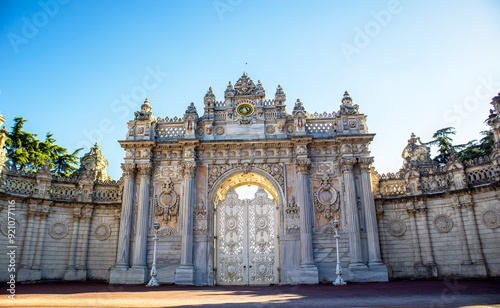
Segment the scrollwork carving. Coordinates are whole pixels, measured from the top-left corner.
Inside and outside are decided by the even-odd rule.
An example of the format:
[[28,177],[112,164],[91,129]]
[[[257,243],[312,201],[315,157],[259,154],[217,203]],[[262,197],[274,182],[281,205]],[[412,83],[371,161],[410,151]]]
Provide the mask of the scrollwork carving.
[[332,181],[326,174],[321,180],[321,185],[319,189],[314,193],[315,205],[316,211],[319,213],[323,213],[324,218],[329,221],[335,218],[334,213],[339,210],[338,193],[332,185]]
[[169,223],[173,218],[178,216],[179,202],[180,198],[178,194],[174,191],[172,182],[170,178],[166,178],[168,179],[165,181],[163,189],[159,195],[155,197],[155,216],[161,216],[161,218],[165,224]]

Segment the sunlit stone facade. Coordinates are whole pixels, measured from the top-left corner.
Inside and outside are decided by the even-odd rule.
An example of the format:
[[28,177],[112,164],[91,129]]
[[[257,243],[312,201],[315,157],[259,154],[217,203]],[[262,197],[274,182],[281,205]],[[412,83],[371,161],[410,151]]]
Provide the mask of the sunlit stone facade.
[[[75,176],[64,182],[51,177],[43,168],[35,175],[21,174],[8,170],[3,159],[1,195],[2,199],[0,253],[7,249],[7,210],[9,200],[16,200],[18,252],[17,272],[21,281],[36,281],[44,279],[103,280],[113,283],[147,283],[152,262],[153,242],[153,223],[156,219],[160,224],[157,258],[158,282],[186,285],[240,285],[309,284],[335,281],[335,248],[333,220],[341,221],[339,249],[344,279],[348,281],[381,281],[403,277],[477,277],[500,276],[500,247],[497,241],[500,223],[497,154],[482,160],[462,163],[456,160],[444,167],[437,167],[430,160],[428,148],[413,135],[404,151],[405,165],[397,174],[379,175],[373,170],[369,147],[375,135],[368,132],[366,119],[347,92],[340,99],[340,107],[328,112],[310,114],[298,99],[287,113],[286,92],[278,85],[273,99],[267,99],[264,86],[244,75],[233,85],[229,83],[222,101],[217,101],[211,87],[204,98],[203,116],[191,104],[182,117],[162,118],[153,116],[153,106],[147,99],[128,126],[127,139],[119,141],[125,152],[122,177],[119,182],[110,181],[106,172],[107,162],[97,146],[82,160],[82,168]],[[258,186],[255,198],[243,199],[237,193],[239,186]],[[0,278],[7,279],[7,263],[0,258]],[[498,143],[498,126],[493,128]]]

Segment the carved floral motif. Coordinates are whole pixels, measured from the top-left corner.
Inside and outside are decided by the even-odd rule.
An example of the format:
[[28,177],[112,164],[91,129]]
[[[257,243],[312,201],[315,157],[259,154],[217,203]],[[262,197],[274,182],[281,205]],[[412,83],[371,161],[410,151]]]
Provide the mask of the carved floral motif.
[[178,194],[174,191],[172,182],[170,178],[166,178],[168,179],[165,181],[163,189],[159,195],[155,197],[155,216],[161,216],[161,218],[165,224],[169,223],[173,218],[178,216],[179,202],[180,198]]

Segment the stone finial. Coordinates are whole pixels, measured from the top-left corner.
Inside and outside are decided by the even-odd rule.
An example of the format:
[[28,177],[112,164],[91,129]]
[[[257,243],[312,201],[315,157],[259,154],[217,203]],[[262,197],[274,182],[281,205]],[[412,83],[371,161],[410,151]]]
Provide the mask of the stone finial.
[[225,91],[225,97],[233,97],[235,94],[234,88],[230,80],[229,83]]
[[491,103],[494,107],[498,115],[499,114],[500,116],[500,93],[498,93],[498,95],[493,98]]
[[85,177],[89,178],[94,181],[112,181],[111,177],[107,173],[107,167],[109,164],[107,160],[102,153],[102,151],[99,147],[98,143],[96,142],[89,152],[83,156],[80,160],[80,167],[75,173],[80,177]]
[[152,114],[152,107],[150,103],[148,98],[146,98],[146,99],[142,105],[141,106],[141,110],[136,112],[135,113],[135,120],[151,120],[153,119]]
[[255,89],[255,95],[258,96],[265,96],[265,89],[264,89],[262,84],[260,80],[259,79]]
[[359,110],[359,106],[356,104],[352,104],[352,99],[347,91],[345,91],[345,92],[342,99],[342,104],[340,107],[341,113],[344,114],[355,114],[359,113],[358,108]]
[[193,102],[192,101],[186,110],[185,115],[185,119],[192,119],[194,117],[197,121],[198,117],[198,114],[195,106]]
[[275,97],[275,101],[279,101],[281,102],[286,101],[286,95],[281,85],[278,85],[277,89],[276,90]]
[[420,138],[413,133],[412,133],[407,145],[403,151],[402,156],[404,160],[404,166],[407,167],[429,164],[433,163],[432,162],[430,156],[430,148],[421,142]]

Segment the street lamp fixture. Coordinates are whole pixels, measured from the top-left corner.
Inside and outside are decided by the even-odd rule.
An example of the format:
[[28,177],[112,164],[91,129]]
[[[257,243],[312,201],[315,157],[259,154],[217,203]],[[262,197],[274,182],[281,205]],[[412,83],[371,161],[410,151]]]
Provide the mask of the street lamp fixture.
[[340,224],[338,220],[337,219],[333,222],[333,226],[335,231],[336,249],[336,261],[337,259],[336,268],[336,273],[337,277],[335,281],[332,283],[335,285],[344,285],[347,283],[341,278],[342,273],[342,269],[340,264],[339,253],[339,237],[340,237],[338,233],[339,232]]
[[151,278],[149,282],[146,286],[149,287],[156,287],[160,286],[156,278],[157,274],[156,263],[156,252],[157,248],[158,234],[160,227],[160,223],[156,220],[153,225],[154,233],[155,234],[154,241],[154,245],[153,262],[150,275],[151,275]]

